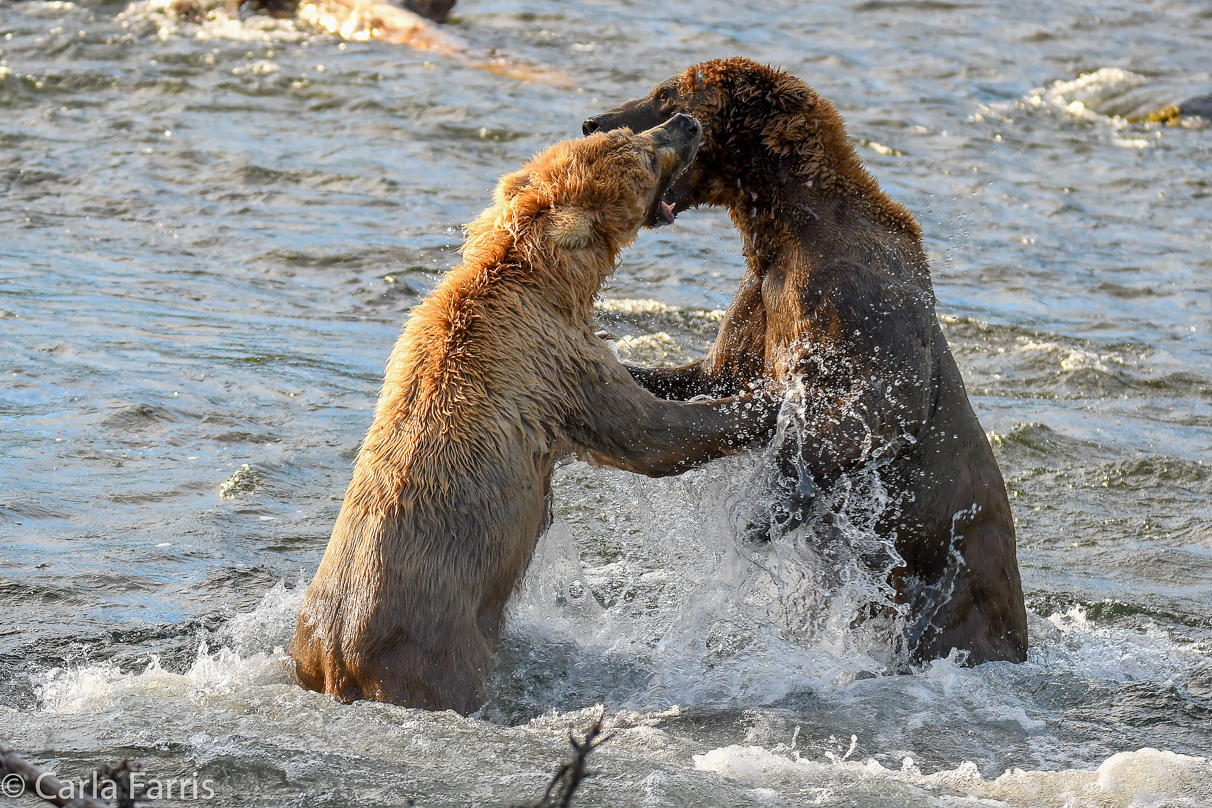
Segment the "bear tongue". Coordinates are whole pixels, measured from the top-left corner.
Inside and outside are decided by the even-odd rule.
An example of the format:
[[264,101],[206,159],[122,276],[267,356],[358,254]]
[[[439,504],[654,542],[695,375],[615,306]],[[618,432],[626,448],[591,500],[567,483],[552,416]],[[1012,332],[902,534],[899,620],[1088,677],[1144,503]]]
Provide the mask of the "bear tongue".
[[659,212],[662,219],[669,224],[673,224],[675,220],[675,215],[671,206],[662,200],[659,205]]

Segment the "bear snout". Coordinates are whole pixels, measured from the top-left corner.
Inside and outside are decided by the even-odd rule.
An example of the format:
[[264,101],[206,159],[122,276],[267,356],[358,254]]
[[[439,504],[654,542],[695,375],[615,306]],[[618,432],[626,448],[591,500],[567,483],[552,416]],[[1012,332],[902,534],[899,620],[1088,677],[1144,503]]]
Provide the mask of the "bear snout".
[[608,111],[592,116],[583,122],[582,131],[586,136],[600,132],[606,132],[625,127],[636,133],[645,131],[661,124],[668,120],[671,110],[665,105],[653,103],[651,98],[646,97],[628,102]]
[[697,150],[701,138],[702,126],[696,118],[686,113],[679,113],[645,133],[653,138],[653,143],[661,150],[666,150],[676,155],[677,163],[673,168],[673,173],[666,177],[666,181],[679,173],[691,162]]
[[685,113],[678,113],[672,117],[668,123],[672,126],[684,132],[688,137],[693,138],[698,136],[701,132],[701,125],[695,117]]
[[[607,131],[624,126],[636,129],[630,122],[617,122],[610,120],[613,113],[603,113],[586,119],[582,125],[583,135],[588,136],[601,131]],[[701,126],[696,118],[685,113],[676,113],[668,122],[678,121],[678,125],[685,129],[686,133],[693,137],[701,132]]]

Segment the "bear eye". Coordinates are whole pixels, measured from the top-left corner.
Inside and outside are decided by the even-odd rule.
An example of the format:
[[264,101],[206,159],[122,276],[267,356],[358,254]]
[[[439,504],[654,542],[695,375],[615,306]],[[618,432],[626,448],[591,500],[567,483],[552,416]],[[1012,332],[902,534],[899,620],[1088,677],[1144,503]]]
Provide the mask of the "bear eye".
[[673,94],[672,90],[667,87],[660,87],[657,92],[656,97],[657,102],[663,105],[670,103],[672,99]]

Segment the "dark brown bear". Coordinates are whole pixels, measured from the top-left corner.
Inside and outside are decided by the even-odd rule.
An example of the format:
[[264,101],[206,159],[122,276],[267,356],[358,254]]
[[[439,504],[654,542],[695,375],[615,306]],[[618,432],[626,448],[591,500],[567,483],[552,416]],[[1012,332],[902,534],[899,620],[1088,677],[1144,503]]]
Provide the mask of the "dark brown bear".
[[763,377],[804,387],[807,402],[804,432],[790,436],[779,452],[783,493],[789,496],[792,521],[823,501],[842,475],[875,462],[894,503],[880,518],[876,533],[893,541],[904,563],[891,572],[891,582],[908,617],[905,645],[913,662],[944,656],[958,648],[970,665],[991,660],[1024,661],[1027,650],[1027,620],[1016,556],[1014,527],[1003,479],[936,317],[932,285],[917,223],[905,208],[889,199],[860,163],[834,107],[797,78],[742,58],[705,62],[659,84],[647,96],[585,121],[585,133],[628,127],[639,132],[679,112],[696,115],[705,129],[697,158],[664,198],[674,212],[700,205],[725,206],[743,237],[748,269],[709,355],[702,361],[674,369],[629,369],[652,392],[672,400],[728,395]]
[[324,558],[306,593],[290,648],[303,686],[346,700],[375,699],[413,707],[471,712],[481,706],[500,632],[504,608],[550,518],[552,469],[560,458],[574,452],[617,467],[656,476],[674,474],[737,450],[773,432],[779,406],[770,396],[748,393],[738,399],[689,403],[662,401],[640,387],[593,330],[593,298],[642,224],[659,223],[667,212],[660,200],[670,181],[692,158],[700,127],[690,116],[675,116],[647,133],[614,132],[556,145],[499,182],[494,205],[469,227],[461,263],[414,309],[389,359],[378,403]]

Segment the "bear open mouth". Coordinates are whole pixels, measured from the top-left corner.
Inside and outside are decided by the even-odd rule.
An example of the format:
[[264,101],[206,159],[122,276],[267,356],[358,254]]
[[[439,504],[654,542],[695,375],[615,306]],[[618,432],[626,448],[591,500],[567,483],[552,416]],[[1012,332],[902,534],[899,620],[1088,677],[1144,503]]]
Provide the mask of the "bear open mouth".
[[678,212],[677,205],[681,195],[674,186],[686,171],[684,166],[679,171],[675,172],[658,190],[654,202],[645,219],[643,225],[648,228],[655,228],[673,224]]
[[679,112],[662,124],[649,130],[643,134],[651,138],[656,150],[656,161],[661,173],[658,185],[643,225],[650,228],[671,224],[675,221],[678,206],[670,196],[671,191],[693,161],[699,145],[702,129],[696,118]]
[[694,206],[692,200],[694,179],[691,175],[691,169],[689,164],[675,173],[664,187],[663,193],[659,194],[657,202],[645,221],[645,226],[650,228],[673,224],[677,216],[685,210]]

